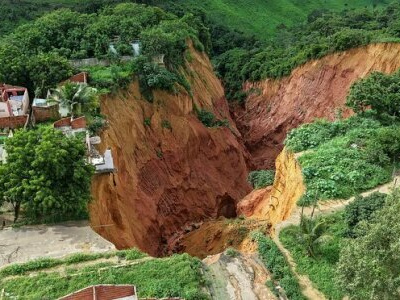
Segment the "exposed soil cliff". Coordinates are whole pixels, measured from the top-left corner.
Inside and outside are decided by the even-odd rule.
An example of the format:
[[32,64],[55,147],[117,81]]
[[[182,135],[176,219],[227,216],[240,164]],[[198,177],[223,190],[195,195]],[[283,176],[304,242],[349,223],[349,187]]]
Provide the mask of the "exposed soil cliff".
[[[333,119],[340,109],[345,116],[352,113],[344,107],[347,92],[353,82],[373,71],[393,72],[400,68],[400,44],[377,44],[330,55],[318,60],[310,62],[293,71],[291,76],[278,80],[269,80],[245,86],[250,93],[244,108],[236,107],[232,110],[236,124],[231,120],[222,85],[214,74],[208,58],[192,50],[192,60],[185,72],[192,86],[193,98],[184,90],[174,95],[159,91],[155,93],[154,102],[150,103],[142,98],[137,83],[132,84],[127,91],[103,99],[102,112],[108,117],[109,127],[104,133],[102,148],[111,147],[118,172],[113,175],[98,175],[94,178],[92,187],[95,200],[91,206],[91,222],[96,231],[120,248],[136,246],[152,255],[160,255],[183,251],[200,256],[219,252],[230,246],[246,249],[252,247],[244,231],[254,230],[258,225],[267,231],[290,215],[304,189],[300,168],[294,155],[284,150],[276,161],[277,173],[273,187],[254,191],[246,196],[250,189],[246,182],[247,172],[246,162],[251,159],[256,168],[271,168],[283,145],[287,131],[317,117]],[[220,119],[229,119],[230,128],[205,128],[194,114],[194,106],[212,111]],[[232,224],[218,217],[232,218],[242,214],[257,220],[248,224]],[[250,155],[241,143],[242,135]]]
[[273,167],[275,159],[283,147],[283,143],[287,132],[303,123],[310,122],[315,118],[325,117],[332,120],[341,108],[345,116],[351,113],[343,107],[349,89],[352,83],[358,79],[364,77],[372,71],[379,71],[389,73],[393,72],[400,68],[400,44],[392,44],[376,44],[329,55],[321,59],[309,62],[293,71],[291,76],[278,80],[267,80],[256,83],[247,83],[246,88],[250,93],[244,108],[237,107],[233,109],[234,117],[237,125],[243,136],[245,144],[250,152],[255,166],[259,168],[269,168]]
[[[126,92],[104,98],[102,102],[102,113],[107,116],[109,127],[102,135],[102,148],[111,147],[117,172],[109,175],[96,175],[93,180],[92,191],[94,199],[90,208],[90,217],[93,228],[99,233],[120,248],[136,246],[152,255],[163,255],[170,250],[169,241],[186,227],[205,219],[221,217],[236,217],[236,203],[249,192],[250,188],[246,182],[247,170],[246,163],[247,153],[240,141],[240,135],[230,117],[222,86],[214,74],[208,57],[191,50],[192,60],[186,72],[192,87],[193,99],[183,90],[174,95],[163,92],[155,92],[153,104],[142,98],[137,83],[132,84]],[[218,118],[229,120],[231,127],[207,128],[198,120],[193,111],[195,105],[213,111]]]
[[242,214],[246,216],[267,221],[270,227],[272,227],[288,218],[296,207],[297,202],[303,194],[305,190],[301,168],[296,158],[296,155],[284,149],[276,160],[276,173],[273,186],[263,189],[254,191],[241,200],[238,206],[238,215]]

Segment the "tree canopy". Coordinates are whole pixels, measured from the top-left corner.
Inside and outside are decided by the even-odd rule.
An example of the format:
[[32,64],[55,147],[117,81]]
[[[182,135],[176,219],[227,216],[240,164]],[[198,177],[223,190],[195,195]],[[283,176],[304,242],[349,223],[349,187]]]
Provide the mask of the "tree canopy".
[[374,72],[369,76],[354,83],[351,88],[347,100],[347,105],[352,108],[356,112],[362,112],[369,108],[375,109],[377,113],[383,116],[389,116],[397,118],[400,117],[400,74],[399,72],[392,74],[386,74],[378,72]]
[[399,238],[400,234],[400,224],[399,220],[400,208],[400,191],[396,190],[388,199],[382,210],[376,213],[375,218],[368,223],[367,221],[361,221],[359,225],[359,233],[356,239],[346,241],[340,255],[337,272],[338,281],[342,289],[353,299],[400,299],[400,242]]
[[18,216],[21,206],[27,217],[33,221],[75,218],[86,214],[86,207],[90,197],[90,184],[93,167],[85,162],[86,152],[85,146],[79,138],[67,137],[59,131],[50,128],[40,129],[27,131],[23,130],[16,131],[15,135],[7,140],[5,146],[8,155],[6,163],[0,166],[0,199],[11,203],[14,207],[16,220]]
[[39,90],[43,97],[49,87],[54,87],[56,83],[66,79],[72,74],[73,70],[68,60],[80,59],[92,57],[103,58],[109,58],[113,56],[110,50],[110,44],[114,46],[119,55],[133,55],[133,49],[131,43],[139,38],[141,47],[141,54],[145,55],[151,61],[153,57],[159,54],[165,54],[165,65],[170,69],[178,69],[184,62],[184,52],[187,48],[187,42],[190,38],[197,50],[205,50],[203,45],[209,45],[209,35],[205,34],[206,28],[195,16],[189,15],[179,18],[158,8],[134,3],[124,3],[111,7],[106,7],[96,14],[79,13],[68,9],[60,9],[45,15],[28,24],[22,25],[0,40],[0,61],[5,62],[0,65],[0,81],[12,84],[26,86],[32,95],[35,90]]

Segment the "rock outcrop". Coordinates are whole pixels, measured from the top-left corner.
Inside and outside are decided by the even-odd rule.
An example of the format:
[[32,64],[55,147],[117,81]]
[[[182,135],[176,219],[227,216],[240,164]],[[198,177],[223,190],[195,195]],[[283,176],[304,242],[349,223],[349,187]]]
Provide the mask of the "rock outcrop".
[[[137,82],[133,83],[128,90],[107,96],[102,101],[102,113],[107,116],[109,125],[102,136],[101,150],[111,147],[117,172],[109,175],[96,175],[93,180],[92,188],[93,200],[90,209],[90,218],[92,226],[97,232],[120,248],[136,246],[151,255],[158,256],[166,254],[170,250],[168,242],[178,232],[194,223],[223,216],[228,218],[236,216],[236,203],[250,191],[246,178],[248,172],[246,162],[248,155],[240,140],[240,135],[230,116],[223,88],[214,74],[211,64],[206,56],[191,49],[192,60],[185,70],[188,79],[191,84],[193,97],[183,89],[174,95],[159,91],[155,91],[153,103],[146,101],[142,96]],[[227,119],[230,127],[207,128],[196,118],[195,107],[210,110],[220,119]]]
[[246,84],[246,90],[250,93],[244,107],[235,107],[233,111],[236,124],[243,136],[244,142],[251,154],[254,165],[261,170],[273,167],[275,159],[282,149],[287,132],[303,123],[311,122],[316,118],[323,118],[333,119],[339,112],[346,116],[352,113],[344,107],[349,88],[358,79],[364,77],[375,70],[387,73],[392,73],[400,68],[400,44],[392,43],[385,44],[374,44],[326,56],[318,60],[311,61],[294,70],[290,76],[279,80],[268,79],[260,82]]

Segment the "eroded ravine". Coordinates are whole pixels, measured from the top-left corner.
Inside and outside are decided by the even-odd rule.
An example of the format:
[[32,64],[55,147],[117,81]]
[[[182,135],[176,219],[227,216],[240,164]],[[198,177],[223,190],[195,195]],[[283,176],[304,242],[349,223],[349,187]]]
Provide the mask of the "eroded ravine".
[[[230,236],[240,229],[224,226],[230,222],[223,219],[243,215],[255,217],[263,223],[261,227],[268,233],[270,226],[288,218],[304,188],[298,174],[302,172],[285,150],[277,161],[277,176],[274,187],[251,192],[246,180],[249,166],[260,168],[271,167],[282,148],[287,131],[305,122],[310,122],[316,117],[334,118],[340,108],[345,116],[350,113],[343,108],[348,90],[354,81],[373,71],[392,72],[400,68],[400,44],[376,44],[327,56],[319,60],[310,62],[295,70],[290,77],[250,84],[246,87],[252,90],[244,108],[233,107],[234,122],[231,118],[222,85],[216,77],[207,57],[192,50],[193,61],[188,65],[187,75],[192,87],[193,99],[183,90],[175,95],[157,91],[152,104],[141,97],[137,82],[132,84],[128,90],[103,99],[102,111],[107,117],[109,126],[103,135],[103,148],[110,147],[113,151],[117,172],[112,175],[101,175],[94,178],[92,187],[94,199],[91,206],[91,222],[96,231],[120,248],[136,246],[152,255],[165,255],[174,252],[185,252],[202,257],[219,252],[232,245]],[[207,128],[195,117],[194,107],[210,110],[220,119],[229,119],[230,127]],[[254,250],[245,238],[232,246],[242,249]],[[161,125],[169,123],[171,128]]]
[[381,44],[373,44],[366,46],[328,55],[320,59],[311,61],[295,69],[290,76],[277,80],[268,79],[263,81],[247,84],[246,89],[250,94],[245,103],[245,107],[237,106],[232,110],[236,124],[242,134],[244,142],[252,157],[252,161],[257,168],[274,168],[275,159],[281,151],[287,132],[301,124],[310,122],[317,118],[326,118],[331,120],[340,115],[347,116],[351,113],[345,106],[345,102],[350,86],[357,80],[364,77],[374,71],[389,73],[397,71],[400,67],[400,43],[383,43]]
[[[240,135],[230,117],[222,86],[214,74],[210,63],[206,55],[197,53],[192,48],[192,61],[187,72],[192,87],[193,99],[183,90],[174,95],[163,92],[155,92],[152,104],[141,97],[137,82],[133,83],[128,90],[103,99],[102,111],[107,117],[109,126],[102,136],[103,148],[108,147],[112,149],[117,172],[109,175],[99,175],[94,178],[92,188],[94,199],[90,208],[91,222],[96,231],[115,244],[117,248],[136,247],[152,255],[159,256],[169,253],[170,247],[169,242],[178,233],[193,225],[206,219],[214,219],[222,216],[230,218],[236,216],[236,203],[250,191],[246,178],[248,171],[246,163],[247,153],[240,141]],[[229,120],[229,127],[207,128],[199,121],[194,112],[195,107],[212,111],[217,118]]]

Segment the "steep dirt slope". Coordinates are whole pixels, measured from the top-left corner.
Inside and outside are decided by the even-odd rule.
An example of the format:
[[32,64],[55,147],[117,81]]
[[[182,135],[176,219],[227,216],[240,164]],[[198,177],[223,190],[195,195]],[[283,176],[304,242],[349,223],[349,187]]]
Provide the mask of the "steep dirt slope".
[[277,224],[287,219],[296,207],[297,202],[303,194],[305,190],[301,168],[297,160],[297,156],[285,148],[276,160],[276,173],[273,186],[268,187],[260,190],[255,190],[249,194],[238,203],[237,215],[243,215],[268,222],[271,229]]
[[[400,44],[389,44],[376,44],[329,55],[321,59],[309,62],[293,71],[291,76],[278,80],[267,80],[260,82],[247,84],[246,88],[250,93],[244,108],[237,107],[233,109],[235,122],[243,136],[246,145],[252,156],[253,162],[257,168],[268,168],[273,167],[275,159],[283,147],[282,143],[288,131],[306,122],[310,122],[315,118],[325,117],[331,119],[338,113],[338,109],[343,108],[348,90],[353,82],[373,71],[379,71],[388,73],[396,71],[400,66]],[[350,112],[344,109],[343,114],[347,116]]]
[[[126,91],[114,96],[109,96],[102,101],[102,113],[107,116],[109,127],[102,136],[102,148],[110,147],[113,152],[114,162],[118,171],[114,174],[95,176],[92,186],[93,201],[90,210],[91,222],[96,231],[120,248],[136,246],[152,255],[163,255],[170,250],[169,241],[187,227],[206,218],[236,217],[236,202],[247,194],[250,189],[246,181],[247,172],[246,161],[247,153],[240,141],[240,135],[230,117],[222,86],[214,74],[208,58],[191,49],[192,60],[186,72],[192,85],[193,99],[183,90],[175,95],[156,91],[153,104],[141,98],[137,82]],[[218,118],[230,120],[230,128],[205,128],[193,113],[194,105],[213,111]]]

